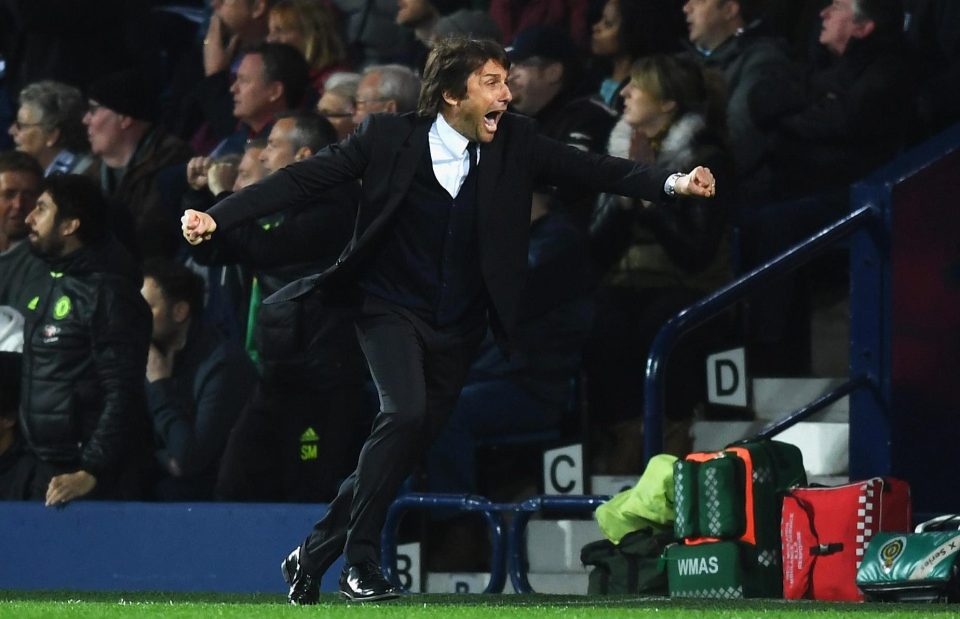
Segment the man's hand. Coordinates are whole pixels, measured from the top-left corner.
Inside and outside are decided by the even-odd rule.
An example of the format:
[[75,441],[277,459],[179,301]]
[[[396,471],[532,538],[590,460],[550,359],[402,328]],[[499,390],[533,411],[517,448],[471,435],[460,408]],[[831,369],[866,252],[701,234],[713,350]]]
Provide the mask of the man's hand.
[[237,165],[230,163],[218,162],[211,164],[207,172],[207,185],[213,195],[218,196],[224,192],[232,189],[236,181],[239,171]]
[[698,166],[689,173],[677,179],[675,187],[676,194],[682,196],[713,197],[716,192],[715,179],[709,168]]
[[146,369],[146,377],[148,382],[152,383],[158,380],[165,379],[171,377],[173,372],[173,359],[176,353],[173,347],[166,353],[161,352],[155,344],[151,344],[149,348]]
[[186,169],[187,181],[190,187],[196,190],[202,190],[208,186],[208,171],[211,165],[211,159],[207,157],[200,156],[192,158],[188,161]]
[[185,239],[192,245],[198,245],[202,242],[210,239],[217,227],[216,223],[212,217],[204,212],[190,209],[186,210],[181,218],[182,232]]
[[73,473],[60,475],[53,477],[48,486],[45,505],[49,507],[61,506],[70,501],[79,498],[88,494],[95,488],[97,481],[93,475],[83,470],[79,470]]
[[239,36],[235,34],[231,36],[227,44],[223,44],[223,36],[224,28],[218,15],[212,14],[210,20],[208,30],[203,41],[203,59],[205,76],[210,76],[229,69],[232,60],[239,44]]

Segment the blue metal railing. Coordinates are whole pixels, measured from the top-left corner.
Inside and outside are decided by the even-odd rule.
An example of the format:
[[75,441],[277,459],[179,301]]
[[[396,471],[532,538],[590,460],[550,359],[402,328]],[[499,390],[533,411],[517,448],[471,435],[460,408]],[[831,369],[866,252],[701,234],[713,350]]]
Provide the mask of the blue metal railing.
[[[861,230],[881,220],[880,211],[871,204],[856,210],[802,242],[682,311],[666,323],[654,339],[647,361],[644,396],[644,463],[662,450],[662,428],[664,405],[664,372],[666,359],[680,338],[735,303],[756,292],[770,281],[781,278]],[[843,391],[841,395],[828,394],[817,401],[792,414],[783,422],[787,425],[778,425],[778,432],[823,408],[851,391],[869,384],[870,380],[865,376],[858,376],[835,391]]]

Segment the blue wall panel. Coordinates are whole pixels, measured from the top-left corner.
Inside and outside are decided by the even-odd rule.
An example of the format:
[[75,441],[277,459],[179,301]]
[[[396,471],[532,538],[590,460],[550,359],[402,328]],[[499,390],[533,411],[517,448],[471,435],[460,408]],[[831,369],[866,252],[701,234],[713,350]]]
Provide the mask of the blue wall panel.
[[[0,589],[118,591],[287,592],[278,568],[283,557],[304,539],[313,524],[326,510],[326,505],[193,503],[185,504],[78,502],[61,509],[51,509],[35,503],[0,503]],[[324,575],[322,590],[335,591],[342,558]]]

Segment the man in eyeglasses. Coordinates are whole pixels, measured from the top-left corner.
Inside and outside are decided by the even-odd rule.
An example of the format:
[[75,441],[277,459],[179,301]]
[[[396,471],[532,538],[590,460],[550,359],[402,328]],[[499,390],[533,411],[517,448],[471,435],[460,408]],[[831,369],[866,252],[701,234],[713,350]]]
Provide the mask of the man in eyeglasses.
[[370,66],[366,69],[358,86],[356,96],[356,109],[353,116],[353,121],[357,126],[371,113],[385,112],[399,114],[415,111],[420,91],[420,79],[410,68],[401,65],[391,64]]

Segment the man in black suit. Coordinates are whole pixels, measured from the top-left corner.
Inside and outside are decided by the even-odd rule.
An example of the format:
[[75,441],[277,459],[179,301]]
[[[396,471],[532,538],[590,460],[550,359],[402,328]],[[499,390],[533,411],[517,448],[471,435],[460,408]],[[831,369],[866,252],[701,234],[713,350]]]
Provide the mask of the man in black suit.
[[346,561],[339,589],[352,600],[385,599],[399,594],[382,576],[379,566],[379,537],[387,511],[398,490],[452,410],[488,323],[502,345],[507,345],[515,326],[525,274],[532,188],[538,184],[573,186],[659,200],[674,194],[714,195],[714,178],[704,167],[687,174],[660,172],[630,161],[586,153],[539,135],[532,120],[504,112],[512,98],[506,80],[510,64],[501,45],[488,41],[449,39],[436,44],[427,62],[417,114],[369,116],[353,135],[221,202],[207,213],[184,212],[183,233],[190,243],[200,243],[216,231],[311,198],[316,193],[346,180],[363,180],[355,235],[334,265],[325,271],[290,284],[267,301],[288,301],[320,289],[327,303],[356,303],[358,336],[379,393],[381,409],[355,469],[307,539],[282,564],[292,604],[316,603],[320,576],[343,551]]

